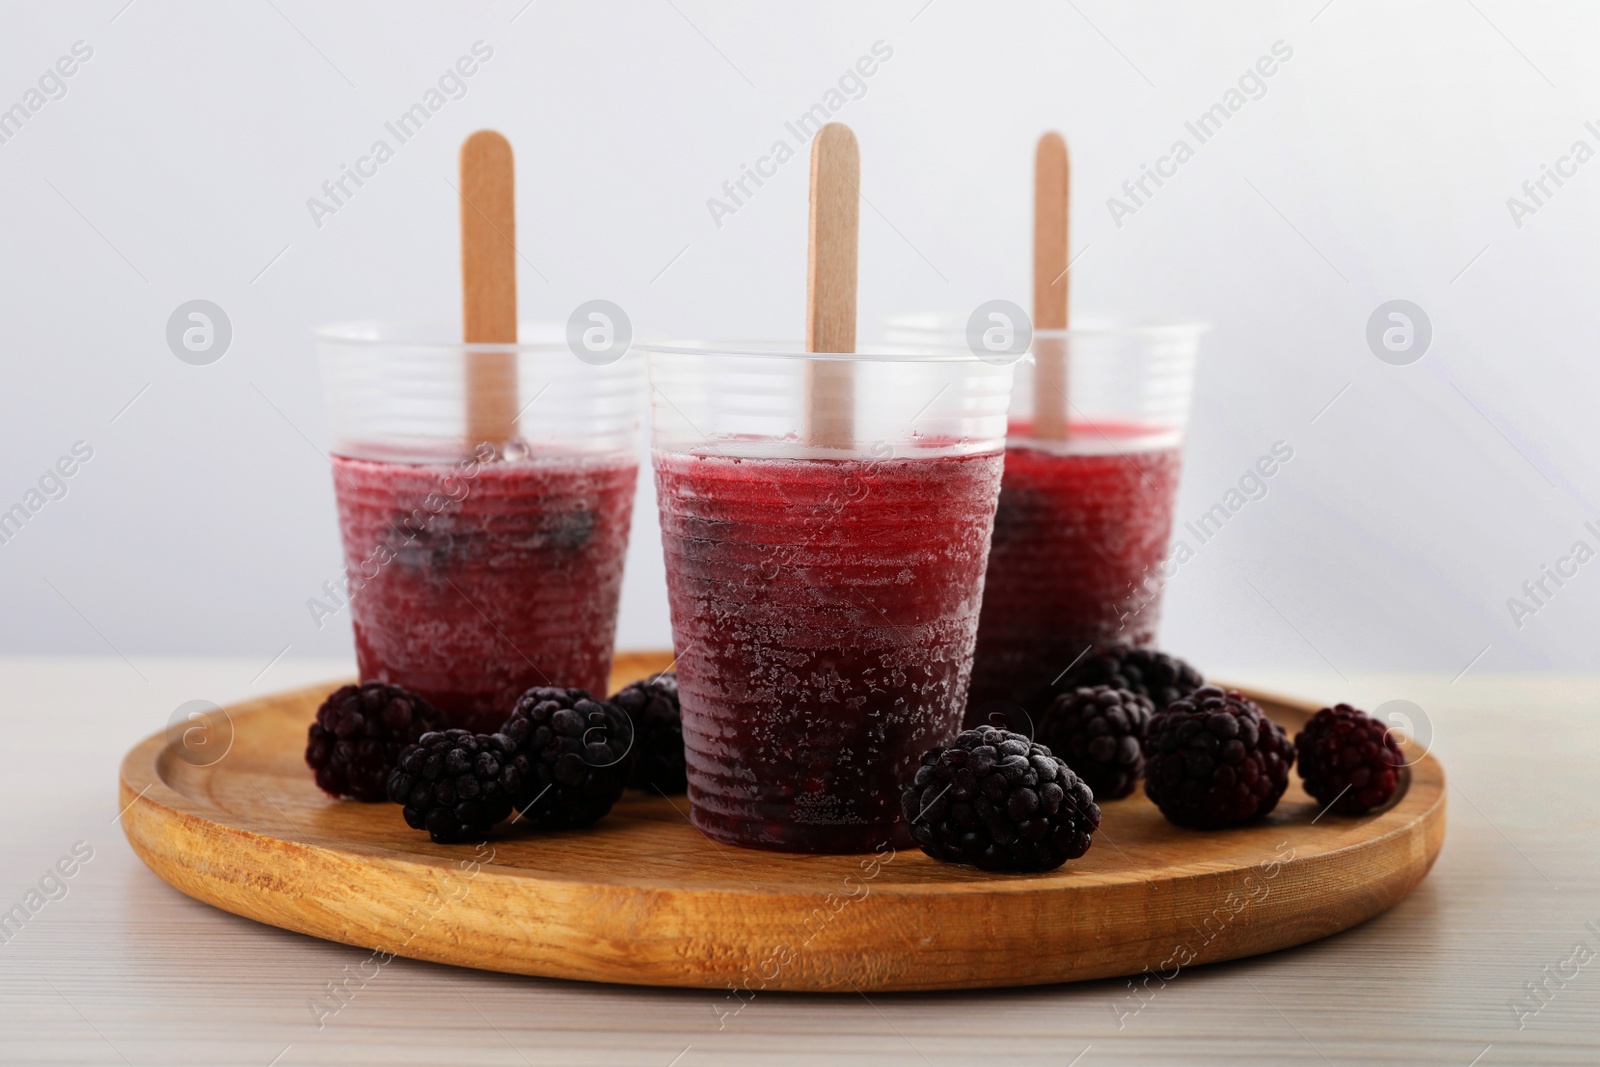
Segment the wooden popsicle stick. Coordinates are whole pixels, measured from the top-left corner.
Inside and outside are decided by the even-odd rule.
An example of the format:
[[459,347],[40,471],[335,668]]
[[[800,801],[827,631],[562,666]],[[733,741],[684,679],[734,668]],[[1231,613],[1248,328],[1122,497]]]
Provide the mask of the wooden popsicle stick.
[[[855,349],[860,150],[853,132],[841,123],[824,125],[812,142],[808,247],[806,351],[811,352],[853,353]],[[846,361],[809,360],[806,367],[806,441],[813,446],[848,449],[854,445],[854,366]]]
[[[467,138],[460,149],[461,243],[463,296],[463,340],[468,343],[516,344],[518,338],[513,157],[510,143],[497,131],[479,130]],[[517,411],[517,364],[515,353],[470,352],[466,368],[468,444],[487,442],[499,449],[514,436]]]
[[[1033,326],[1037,330],[1066,330],[1069,319],[1068,232],[1069,168],[1066,144],[1058,133],[1046,132],[1037,143],[1035,166],[1034,240],[1033,258],[1034,298]],[[1062,440],[1068,437],[1067,356],[1065,343],[1057,338],[1041,338],[1035,340],[1034,437],[1046,440]]]

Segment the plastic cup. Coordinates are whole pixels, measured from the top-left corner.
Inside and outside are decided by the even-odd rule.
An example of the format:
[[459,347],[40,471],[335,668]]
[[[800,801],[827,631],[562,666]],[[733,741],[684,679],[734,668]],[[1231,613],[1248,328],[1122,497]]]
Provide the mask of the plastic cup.
[[[333,433],[332,464],[345,561],[345,590],[331,589],[332,611],[342,608],[347,591],[361,678],[405,686],[451,714],[457,726],[482,731],[498,729],[523,691],[542,684],[605,692],[637,474],[644,360],[632,353],[600,365],[577,358],[566,342],[564,324],[525,324],[520,335],[534,340],[516,345],[467,344],[451,339],[449,329],[364,322],[328,326],[317,333]],[[468,363],[496,353],[513,354],[517,368],[518,435],[499,448],[467,439],[466,384]]]
[[[1010,411],[1005,470],[987,573],[966,724],[990,721],[1015,726],[1040,716],[1063,673],[1091,647],[1121,643],[1147,647],[1156,639],[1163,585],[1170,576],[1167,555],[1192,391],[1194,363],[1203,323],[1162,326],[1034,331],[1029,357],[1018,364]],[[896,340],[934,342],[964,335],[959,323],[929,318],[892,320],[886,333]],[[1036,389],[1052,389],[1067,418],[1066,439],[1041,439],[1034,424]],[[1065,399],[1047,368],[1065,366]]]
[[653,452],[683,717],[692,821],[710,837],[742,846],[800,852],[868,852],[911,841],[898,800],[926,748],[948,743],[958,731],[967,689],[994,508],[999,487],[1010,367],[987,364],[962,350],[888,347],[820,359],[852,366],[854,438],[851,448],[808,447],[803,436],[807,355],[792,345],[734,344],[722,346],[648,346],[653,408]]

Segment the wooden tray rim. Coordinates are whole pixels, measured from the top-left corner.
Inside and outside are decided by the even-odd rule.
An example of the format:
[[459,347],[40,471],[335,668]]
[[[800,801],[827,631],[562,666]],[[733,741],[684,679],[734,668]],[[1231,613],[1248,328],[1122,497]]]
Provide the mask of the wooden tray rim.
[[[371,938],[351,938],[310,922],[294,925],[269,916],[267,907],[252,911],[226,899],[213,899],[199,888],[179,885],[139,840],[144,819],[180,823],[189,834],[223,833],[249,848],[251,837],[270,838],[277,847],[296,852],[379,860],[395,870],[408,870],[425,880],[456,869],[465,853],[396,852],[392,846],[315,838],[303,841],[283,836],[283,827],[207,807],[202,800],[178,791],[163,778],[161,762],[169,744],[165,730],[146,738],[127,753],[121,765],[122,826],[137,854],[157,875],[193,897],[249,918],[314,936],[370,947]],[[1426,854],[1415,878],[1390,875],[1375,890],[1384,900],[1338,930],[1371,917],[1402,899],[1428,872],[1442,847],[1446,786],[1443,768],[1433,756],[1407,741],[1409,784],[1388,810],[1367,818],[1370,833],[1346,845],[1280,861],[1286,869],[1308,864],[1339,868],[1349,856],[1404,848],[1398,838],[1418,837]],[[1199,860],[1150,871],[1098,871],[1094,883],[1074,882],[1071,866],[1037,875],[999,875],[961,867],[971,875],[964,880],[874,880],[871,895],[913,903],[922,898],[957,895],[1042,900],[1078,893],[1095,900],[1132,884],[1179,891],[1179,883],[1216,881],[1242,871],[1237,861]],[[570,873],[500,864],[484,860],[479,874],[513,886],[595,886],[621,892],[669,892],[711,900],[766,900],[778,904],[815,904],[821,887],[762,887],[743,880],[731,866],[727,882],[685,885],[670,878],[628,874]],[[228,714],[240,718],[292,701],[305,702],[327,691],[328,686],[312,686],[229,705]],[[1238,686],[1276,718],[1310,715],[1318,704]],[[983,985],[1024,983],[972,981],[955,984],[885,985],[886,989],[974,988]],[[838,863],[848,856],[818,856],[819,865],[833,861],[824,874],[830,887],[837,885]],[[585,971],[536,971],[524,966],[505,969],[563,977],[595,978]],[[644,984],[699,985],[706,983],[642,975],[634,980]],[[460,963],[421,950],[397,954]],[[1254,953],[1246,951],[1207,957],[1202,963]],[[733,855],[765,855],[718,844]],[[812,857],[787,855],[787,862],[802,864]],[[829,988],[802,984],[788,987],[804,990]],[[672,799],[686,817],[686,800]],[[442,848],[419,838],[421,848]]]

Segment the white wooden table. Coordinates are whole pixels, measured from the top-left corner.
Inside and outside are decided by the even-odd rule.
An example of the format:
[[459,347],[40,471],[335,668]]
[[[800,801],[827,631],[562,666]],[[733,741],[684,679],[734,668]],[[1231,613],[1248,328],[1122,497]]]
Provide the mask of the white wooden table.
[[38,913],[0,942],[0,1063],[173,1065],[366,1064],[800,1065],[1115,1064],[1600,1064],[1600,678],[1380,676],[1353,679],[1249,673],[1249,683],[1315,699],[1413,700],[1429,713],[1435,750],[1451,777],[1449,837],[1427,881],[1396,909],[1348,933],[1277,955],[1186,971],[1140,1007],[1124,981],[964,994],[846,996],[758,995],[741,1009],[719,992],[608,987],[474,972],[397,959],[366,980],[333,1016],[309,1007],[359,966],[369,953],[255,924],[190,900],[157,879],[131,854],[116,823],[116,769],[123,753],[189,699],[228,700],[347,674],[342,664],[261,663],[105,659],[0,659],[5,724],[0,759],[0,913],[37,896]]

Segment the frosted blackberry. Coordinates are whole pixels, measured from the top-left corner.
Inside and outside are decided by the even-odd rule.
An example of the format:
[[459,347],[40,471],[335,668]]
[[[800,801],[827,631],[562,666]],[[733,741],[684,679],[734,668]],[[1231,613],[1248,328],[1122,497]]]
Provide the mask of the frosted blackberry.
[[934,748],[925,753],[911,785],[902,794],[902,808],[914,839],[930,857],[949,862],[970,864],[989,871],[1045,872],[1085,853],[1102,816],[1089,787],[1046,747],[1031,743],[1025,736],[990,727],[980,727],[960,733],[949,748]]
[[415,743],[423,734],[443,726],[442,715],[425,700],[398,686],[370,682],[360,685],[346,685],[332,692],[320,707],[309,729],[305,758],[319,787],[331,795],[373,802],[386,800],[387,780],[405,746]]
[[596,701],[586,690],[539,687],[524,692],[502,730],[527,757],[530,775],[517,801],[518,818],[548,830],[587,826],[607,814],[626,786],[634,729],[626,713],[614,703]]
[[528,778],[528,762],[511,739],[501,734],[487,735],[455,729],[424,734],[417,743],[405,749],[388,781],[388,797],[404,806],[404,819],[415,829],[426,830],[435,842],[446,843],[482,840],[491,828],[511,814],[513,799],[524,789]]
[[1104,686],[1081,688],[1060,695],[1046,712],[1037,730],[1037,741],[1050,749],[1087,783],[1100,800],[1118,799],[1131,795],[1144,771],[1145,761],[1141,747],[1144,730],[1153,712],[1150,699],[1138,693]]
[[1206,684],[1200,672],[1183,660],[1157,650],[1123,645],[1115,645],[1094,649],[1069,671],[1060,686],[1064,691],[1102,685],[1131,691],[1149,697],[1156,711],[1164,710],[1172,702],[1188,695]]
[[1254,702],[1233,691],[1207,686],[1155,713],[1145,730],[1146,793],[1168,819],[1181,827],[1214,829],[1238,824],[1271,812],[1286,789],[1295,752],[1283,728],[1270,720]]
[[1386,724],[1347,704],[1319,710],[1295,739],[1301,777],[1307,793],[1339,814],[1361,815],[1388,802],[1395,793],[1405,758]]
[[634,740],[629,785],[633,788],[670,795],[684,793],[687,787],[685,754],[676,674],[668,672],[647,680],[636,681],[612,696],[610,702],[622,708],[632,723]]

